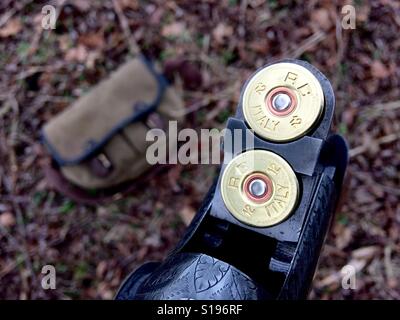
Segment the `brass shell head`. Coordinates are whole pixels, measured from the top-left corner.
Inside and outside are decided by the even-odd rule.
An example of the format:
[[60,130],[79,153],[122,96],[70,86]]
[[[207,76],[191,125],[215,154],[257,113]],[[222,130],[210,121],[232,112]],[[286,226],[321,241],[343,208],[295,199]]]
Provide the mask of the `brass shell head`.
[[272,152],[264,150],[252,150],[243,153],[235,157],[226,167],[223,173],[221,181],[221,192],[224,203],[232,215],[240,221],[251,226],[260,227],[268,227],[279,223],[286,219],[294,210],[299,197],[299,187],[297,178],[294,172],[290,166],[283,158]]
[[282,62],[265,67],[256,73],[246,86],[243,96],[242,105],[245,119],[248,124],[258,135],[267,140],[275,142],[285,142],[295,140],[303,136],[314,128],[320,120],[324,110],[324,96],[322,88],[318,80],[309,70],[302,66],[294,63]]

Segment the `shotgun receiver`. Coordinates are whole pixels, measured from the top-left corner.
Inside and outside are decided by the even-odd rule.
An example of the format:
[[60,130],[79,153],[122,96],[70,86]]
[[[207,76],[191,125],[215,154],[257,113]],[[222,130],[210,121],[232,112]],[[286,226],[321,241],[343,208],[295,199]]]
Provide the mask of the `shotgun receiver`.
[[[323,74],[307,62],[296,60],[284,60],[261,67],[253,74],[243,87],[236,115],[228,120],[224,144],[224,163],[214,184],[210,189],[200,209],[179,244],[162,263],[147,263],[128,276],[117,294],[118,299],[306,299],[309,290],[321,250],[339,195],[348,159],[347,146],[343,138],[330,132],[335,102],[333,90],[329,82]],[[243,133],[240,138],[232,132]]]

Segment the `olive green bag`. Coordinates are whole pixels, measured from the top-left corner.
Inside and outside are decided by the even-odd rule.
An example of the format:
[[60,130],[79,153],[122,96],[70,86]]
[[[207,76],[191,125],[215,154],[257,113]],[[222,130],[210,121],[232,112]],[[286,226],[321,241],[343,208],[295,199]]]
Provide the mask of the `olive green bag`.
[[138,57],[124,64],[107,79],[99,83],[88,93],[79,99],[72,105],[45,125],[42,134],[42,139],[59,171],[65,179],[74,185],[87,190],[109,188],[139,177],[151,167],[146,160],[146,149],[152,142],[146,142],[146,134],[150,128],[168,128],[167,121],[174,120],[179,122],[183,121],[184,106],[181,96],[155,68],[151,62],[143,57]]

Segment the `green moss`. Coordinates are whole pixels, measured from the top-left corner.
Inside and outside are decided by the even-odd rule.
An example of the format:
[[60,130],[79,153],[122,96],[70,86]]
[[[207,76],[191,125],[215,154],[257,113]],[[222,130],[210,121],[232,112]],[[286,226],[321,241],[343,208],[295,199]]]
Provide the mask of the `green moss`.
[[342,213],[339,213],[336,217],[336,221],[341,224],[345,226],[349,224],[349,220],[346,214]]
[[17,53],[19,57],[21,60],[25,60],[25,59],[27,56],[30,46],[30,44],[28,42],[22,41],[18,44],[17,49]]
[[90,268],[89,264],[85,261],[80,261],[76,267],[74,271],[74,279],[78,281],[83,279],[89,274]]
[[236,55],[233,51],[227,50],[225,50],[222,55],[222,59],[223,59],[225,65],[228,65],[232,63],[236,60],[237,56]]
[[230,109],[226,108],[228,109],[224,109],[218,114],[217,119],[220,123],[225,123],[230,116],[231,116],[231,112]]
[[61,207],[59,207],[59,213],[63,214],[67,214],[71,212],[75,207],[75,204],[70,200],[65,200]]
[[342,135],[346,135],[348,131],[347,125],[346,124],[342,122],[342,124],[341,122],[338,126],[338,132]]

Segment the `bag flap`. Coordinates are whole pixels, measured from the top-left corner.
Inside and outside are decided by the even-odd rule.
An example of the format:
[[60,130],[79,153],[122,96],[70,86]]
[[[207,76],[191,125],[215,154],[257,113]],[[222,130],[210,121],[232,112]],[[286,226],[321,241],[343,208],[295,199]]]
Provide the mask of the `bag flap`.
[[78,164],[96,153],[119,131],[131,123],[143,119],[157,108],[160,103],[168,84],[163,76],[157,73],[151,63],[143,57],[139,57],[127,62],[111,75],[109,79],[102,81],[87,94],[80,98],[70,107],[46,124],[42,132],[42,140],[57,163],[61,166]]

